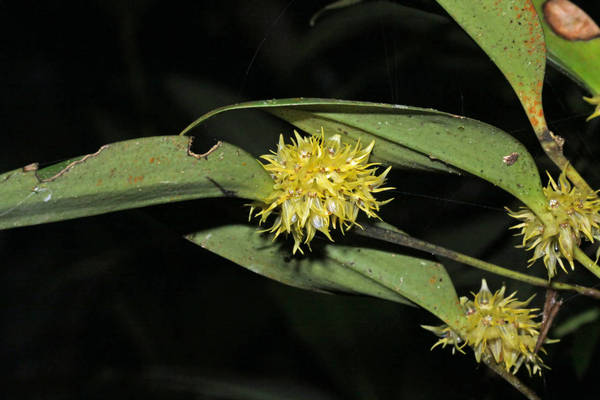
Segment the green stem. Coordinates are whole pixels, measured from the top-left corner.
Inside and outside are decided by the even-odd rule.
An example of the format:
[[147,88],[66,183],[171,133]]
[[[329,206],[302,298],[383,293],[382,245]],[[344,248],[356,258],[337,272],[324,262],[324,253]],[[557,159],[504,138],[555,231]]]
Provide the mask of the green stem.
[[514,387],[521,393],[530,400],[541,400],[533,390],[528,387],[521,382],[516,376],[507,371],[500,365],[494,361],[492,357],[486,355],[481,359],[486,365]]
[[560,170],[564,172],[571,182],[582,191],[587,192],[592,192],[592,189],[564,155],[563,152],[564,140],[563,138],[552,133],[544,122],[543,126],[534,130],[541,146],[546,154],[557,166]]
[[417,239],[402,233],[365,224],[363,224],[364,230],[357,229],[353,230],[354,233],[360,235],[428,252],[440,256],[457,261],[464,264],[505,277],[527,283],[536,286],[558,290],[571,290],[584,295],[600,299],[600,291],[596,289],[577,285],[573,285],[561,282],[550,282],[544,279],[521,273],[505,268],[496,265],[458,252]]
[[591,272],[597,277],[600,278],[600,266],[595,262],[590,259],[581,249],[577,247],[574,252],[575,258],[578,261],[586,268]]
[[571,164],[567,162],[565,169],[565,173],[571,182],[582,191],[586,193],[592,193],[593,191],[592,189],[584,179],[578,172]]

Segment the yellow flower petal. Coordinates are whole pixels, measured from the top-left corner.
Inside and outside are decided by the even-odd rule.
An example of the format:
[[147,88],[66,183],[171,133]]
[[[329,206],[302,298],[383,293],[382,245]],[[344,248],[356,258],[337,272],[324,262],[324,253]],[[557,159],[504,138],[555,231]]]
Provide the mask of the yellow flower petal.
[[569,182],[564,172],[559,176],[558,183],[549,175],[549,184],[543,191],[548,201],[547,210],[554,215],[555,225],[546,227],[530,209],[524,208],[516,212],[508,210],[511,217],[518,219],[522,222],[510,228],[519,229],[523,237],[521,246],[534,251],[533,257],[529,261],[530,265],[541,258],[546,266],[550,279],[557,273],[556,263],[567,273],[563,259],[566,259],[570,267],[574,270],[574,250],[581,244],[582,238],[593,243],[600,234],[600,200],[596,192],[588,193],[583,193]]
[[589,98],[591,97],[583,97],[584,100],[590,104],[595,105],[596,105],[595,111],[586,119],[586,121],[590,121],[590,120],[599,116],[600,116],[600,95],[596,95],[596,96]]
[[300,246],[303,242],[310,248],[310,243],[318,230],[331,240],[330,229],[339,228],[343,232],[355,225],[360,226],[356,221],[360,209],[370,218],[379,218],[377,214],[381,206],[391,200],[377,201],[372,194],[393,188],[382,186],[391,167],[387,168],[381,175],[376,175],[376,164],[368,164],[368,159],[375,143],[373,142],[363,149],[358,142],[353,146],[342,144],[340,135],[334,135],[325,140],[323,130],[320,137],[304,137],[294,130],[294,138],[291,144],[286,144],[281,134],[276,151],[260,157],[267,163],[262,164],[273,179],[273,193],[261,202],[251,204],[250,215],[260,216],[260,225],[273,213],[277,214],[277,219],[269,231],[277,236],[283,233],[293,235],[294,243],[293,252],[302,251]]
[[[541,323],[534,321],[538,309],[524,309],[533,297],[523,302],[516,300],[514,293],[504,298],[505,290],[504,286],[492,295],[484,278],[480,291],[470,300],[462,296],[460,300],[467,319],[464,337],[459,337],[448,325],[437,326],[421,326],[442,338],[431,347],[452,345],[456,348],[468,345],[473,349],[476,361],[480,362],[484,354],[491,356],[499,364],[503,364],[507,371],[516,374],[520,367],[524,362],[530,374],[541,374],[541,367],[545,367],[540,357],[534,353]],[[552,342],[548,339],[545,343]]]

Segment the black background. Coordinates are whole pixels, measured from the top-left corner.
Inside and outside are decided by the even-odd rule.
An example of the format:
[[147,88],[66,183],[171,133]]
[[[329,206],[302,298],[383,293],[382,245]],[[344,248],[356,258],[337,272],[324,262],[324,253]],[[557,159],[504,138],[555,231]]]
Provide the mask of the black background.
[[[247,219],[243,200],[202,200],[154,207],[0,232],[0,358],[3,368],[0,389],[8,398],[273,399],[481,399],[520,398],[518,393],[473,361],[472,355],[454,357],[446,350],[428,351],[436,339],[418,324],[437,324],[434,318],[421,310],[367,298],[316,294],[287,287],[249,272],[184,240],[181,235],[211,225]],[[2,124],[0,172],[35,162],[45,165],[97,150],[102,144],[144,136],[176,134],[192,120],[212,108],[242,100],[298,96],[355,99],[430,107],[479,119],[510,132],[527,146],[543,168],[556,172],[541,153],[518,101],[498,69],[434,2],[416,0],[401,2],[432,14],[407,10],[391,2],[374,2],[324,15],[314,28],[309,27],[310,17],[330,1],[123,1],[0,1],[1,50],[0,57],[0,120]],[[515,269],[526,264],[527,256],[513,246],[519,241],[505,229],[512,224],[501,208],[519,205],[501,190],[475,178],[396,171],[391,175],[396,200],[381,213],[384,219],[417,236]],[[583,122],[592,109],[580,101],[585,92],[550,68],[544,89],[546,114],[553,130],[567,138],[567,153],[594,188],[600,186],[600,178],[595,161],[599,152],[600,121]],[[597,398],[599,346],[595,346],[600,327],[597,320],[548,348],[547,363],[553,367],[540,379],[519,375],[546,399],[565,398],[581,388],[580,398]],[[274,144],[273,137],[292,128],[258,112],[240,112],[217,118],[194,131],[202,147],[224,137],[258,155]],[[443,260],[461,295],[477,290],[482,273]],[[597,305],[596,301],[566,294],[568,299],[556,323]],[[591,274],[577,270],[565,279],[594,284]],[[509,291],[517,289],[525,299],[534,289],[508,281]],[[579,1],[596,20],[600,19],[599,6]],[[503,281],[485,274],[493,289]],[[529,272],[544,276],[544,269],[536,264]],[[540,291],[533,304],[540,307],[544,296]],[[589,369],[581,363],[587,358],[592,360]]]

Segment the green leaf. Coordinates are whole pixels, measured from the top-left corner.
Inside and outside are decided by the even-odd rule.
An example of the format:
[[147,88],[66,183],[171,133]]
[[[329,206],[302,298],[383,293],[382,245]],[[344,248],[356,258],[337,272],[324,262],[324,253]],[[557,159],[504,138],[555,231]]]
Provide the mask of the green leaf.
[[391,148],[401,148],[430,159],[441,161],[451,166],[476,175],[502,188],[518,198],[542,218],[547,214],[545,197],[542,191],[539,174],[533,159],[524,146],[510,135],[492,126],[479,121],[430,109],[377,103],[358,102],[330,99],[303,99],[299,98],[249,102],[223,107],[209,113],[192,123],[183,133],[216,114],[230,110],[256,108],[263,109],[310,133],[318,133],[322,127],[328,134],[337,133],[348,139],[361,139],[364,143],[377,138],[373,153],[376,161],[393,163],[396,153]]
[[256,227],[245,225],[228,225],[195,232],[185,237],[202,247],[254,272],[294,287],[326,293],[341,292],[367,295],[406,304],[408,299],[426,309],[450,325],[458,326],[464,317],[453,285],[443,266],[435,262],[380,250],[362,247],[353,247],[337,243],[313,243],[313,252],[301,257],[292,257],[290,248],[279,241],[273,241],[271,236],[258,233]]
[[[533,0],[541,21],[548,50],[548,60],[555,66],[576,82],[586,88],[594,95],[600,94],[600,47],[600,37],[596,36],[590,39],[576,39],[570,40],[564,37],[564,33],[561,35],[550,26],[548,18],[544,10],[544,5],[548,0]],[[575,23],[570,26],[577,26]]]
[[595,307],[584,311],[569,317],[569,318],[558,325],[554,328],[553,333],[554,337],[561,338],[578,330],[584,325],[597,321],[600,317],[600,308]]
[[[444,172],[458,172],[454,168],[438,160],[433,159],[421,153],[387,140],[382,139],[375,144],[370,160],[373,162],[382,162],[389,163],[397,167]],[[302,105],[324,105],[342,103],[350,103],[360,105],[371,106],[375,103],[357,102],[347,102],[339,100],[299,98],[297,99],[280,99],[260,101],[245,102],[226,106],[215,109],[205,114],[196,120],[182,131],[181,135],[185,134],[198,125],[210,118],[225,111],[259,108],[264,108],[272,112],[269,108],[276,107]],[[343,133],[343,130],[349,128],[341,124],[337,124],[333,121],[329,121],[327,125],[317,125],[309,132],[314,133],[320,133],[321,127],[326,128],[328,132],[338,131]],[[368,133],[357,129],[348,129],[347,134],[354,140],[361,140],[368,143],[373,139]]]
[[230,196],[257,199],[268,195],[273,181],[254,158],[242,150],[227,143],[218,142],[210,153],[202,157],[190,151],[191,138],[176,136],[161,136],[137,139],[105,145],[95,153],[79,157],[38,171],[35,164],[0,175],[0,229],[4,229],[68,219],[157,204],[200,198]]
[[517,95],[527,114],[530,122],[536,132],[541,132],[547,129],[542,106],[542,91],[545,69],[546,50],[543,33],[535,8],[530,0],[481,0],[475,1],[453,0],[436,0],[485,52],[499,68],[507,79]]

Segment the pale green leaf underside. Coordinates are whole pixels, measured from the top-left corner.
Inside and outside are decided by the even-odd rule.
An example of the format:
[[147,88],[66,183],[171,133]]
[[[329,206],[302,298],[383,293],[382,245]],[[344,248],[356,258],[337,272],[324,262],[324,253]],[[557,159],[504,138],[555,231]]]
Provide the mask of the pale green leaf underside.
[[[458,171],[450,166],[438,160],[433,159],[421,153],[404,146],[399,145],[382,138],[376,142],[369,161],[388,163],[395,167],[415,169],[430,171],[457,173]],[[340,100],[318,99],[281,99],[262,101],[255,101],[229,105],[210,111],[195,121],[182,132],[183,135],[207,119],[226,111],[241,109],[266,108],[272,112],[270,108],[275,107],[301,105],[324,105],[342,103],[371,106],[375,103],[361,102],[345,102]],[[299,128],[312,133],[319,133],[322,126],[326,131],[326,135],[336,132],[344,131],[351,140],[360,140],[364,143],[369,143],[373,138],[369,133],[354,127],[350,127],[330,121],[320,125],[316,118],[313,125]]]
[[196,232],[187,236],[189,240],[254,272],[275,280],[296,287],[321,292],[341,292],[367,295],[401,303],[408,304],[407,299],[430,311],[444,321],[455,326],[459,324],[463,317],[453,285],[443,266],[435,262],[375,249],[348,246],[340,243],[326,243],[315,246],[313,241],[314,251],[300,257],[291,257],[290,247],[283,245],[281,240],[273,241],[271,235],[260,234],[256,227],[245,225],[228,225]]
[[429,109],[385,104],[328,99],[298,98],[248,102],[219,108],[200,118],[188,127],[185,132],[213,115],[230,110],[259,108],[269,112],[312,134],[319,133],[322,126],[327,135],[338,133],[348,139],[361,139],[365,144],[376,138],[377,157],[372,160],[394,164],[394,154],[389,144],[403,148],[427,158],[443,162],[453,167],[478,176],[500,187],[518,198],[539,214],[544,214],[546,206],[538,171],[533,159],[524,146],[510,135],[490,125],[471,119]]
[[498,67],[506,77],[522,104],[534,129],[538,131],[546,127],[541,98],[545,69],[546,51],[543,33],[535,8],[530,0],[479,0],[475,1],[455,0],[436,0],[485,52]]
[[80,157],[39,171],[19,169],[0,175],[0,229],[4,229],[100,214],[119,210],[192,199],[227,196],[257,199],[268,195],[272,184],[270,177],[251,155],[232,145],[223,142],[208,156],[198,158],[189,153],[191,138],[176,136],[161,136],[136,139],[103,146],[97,153]]

